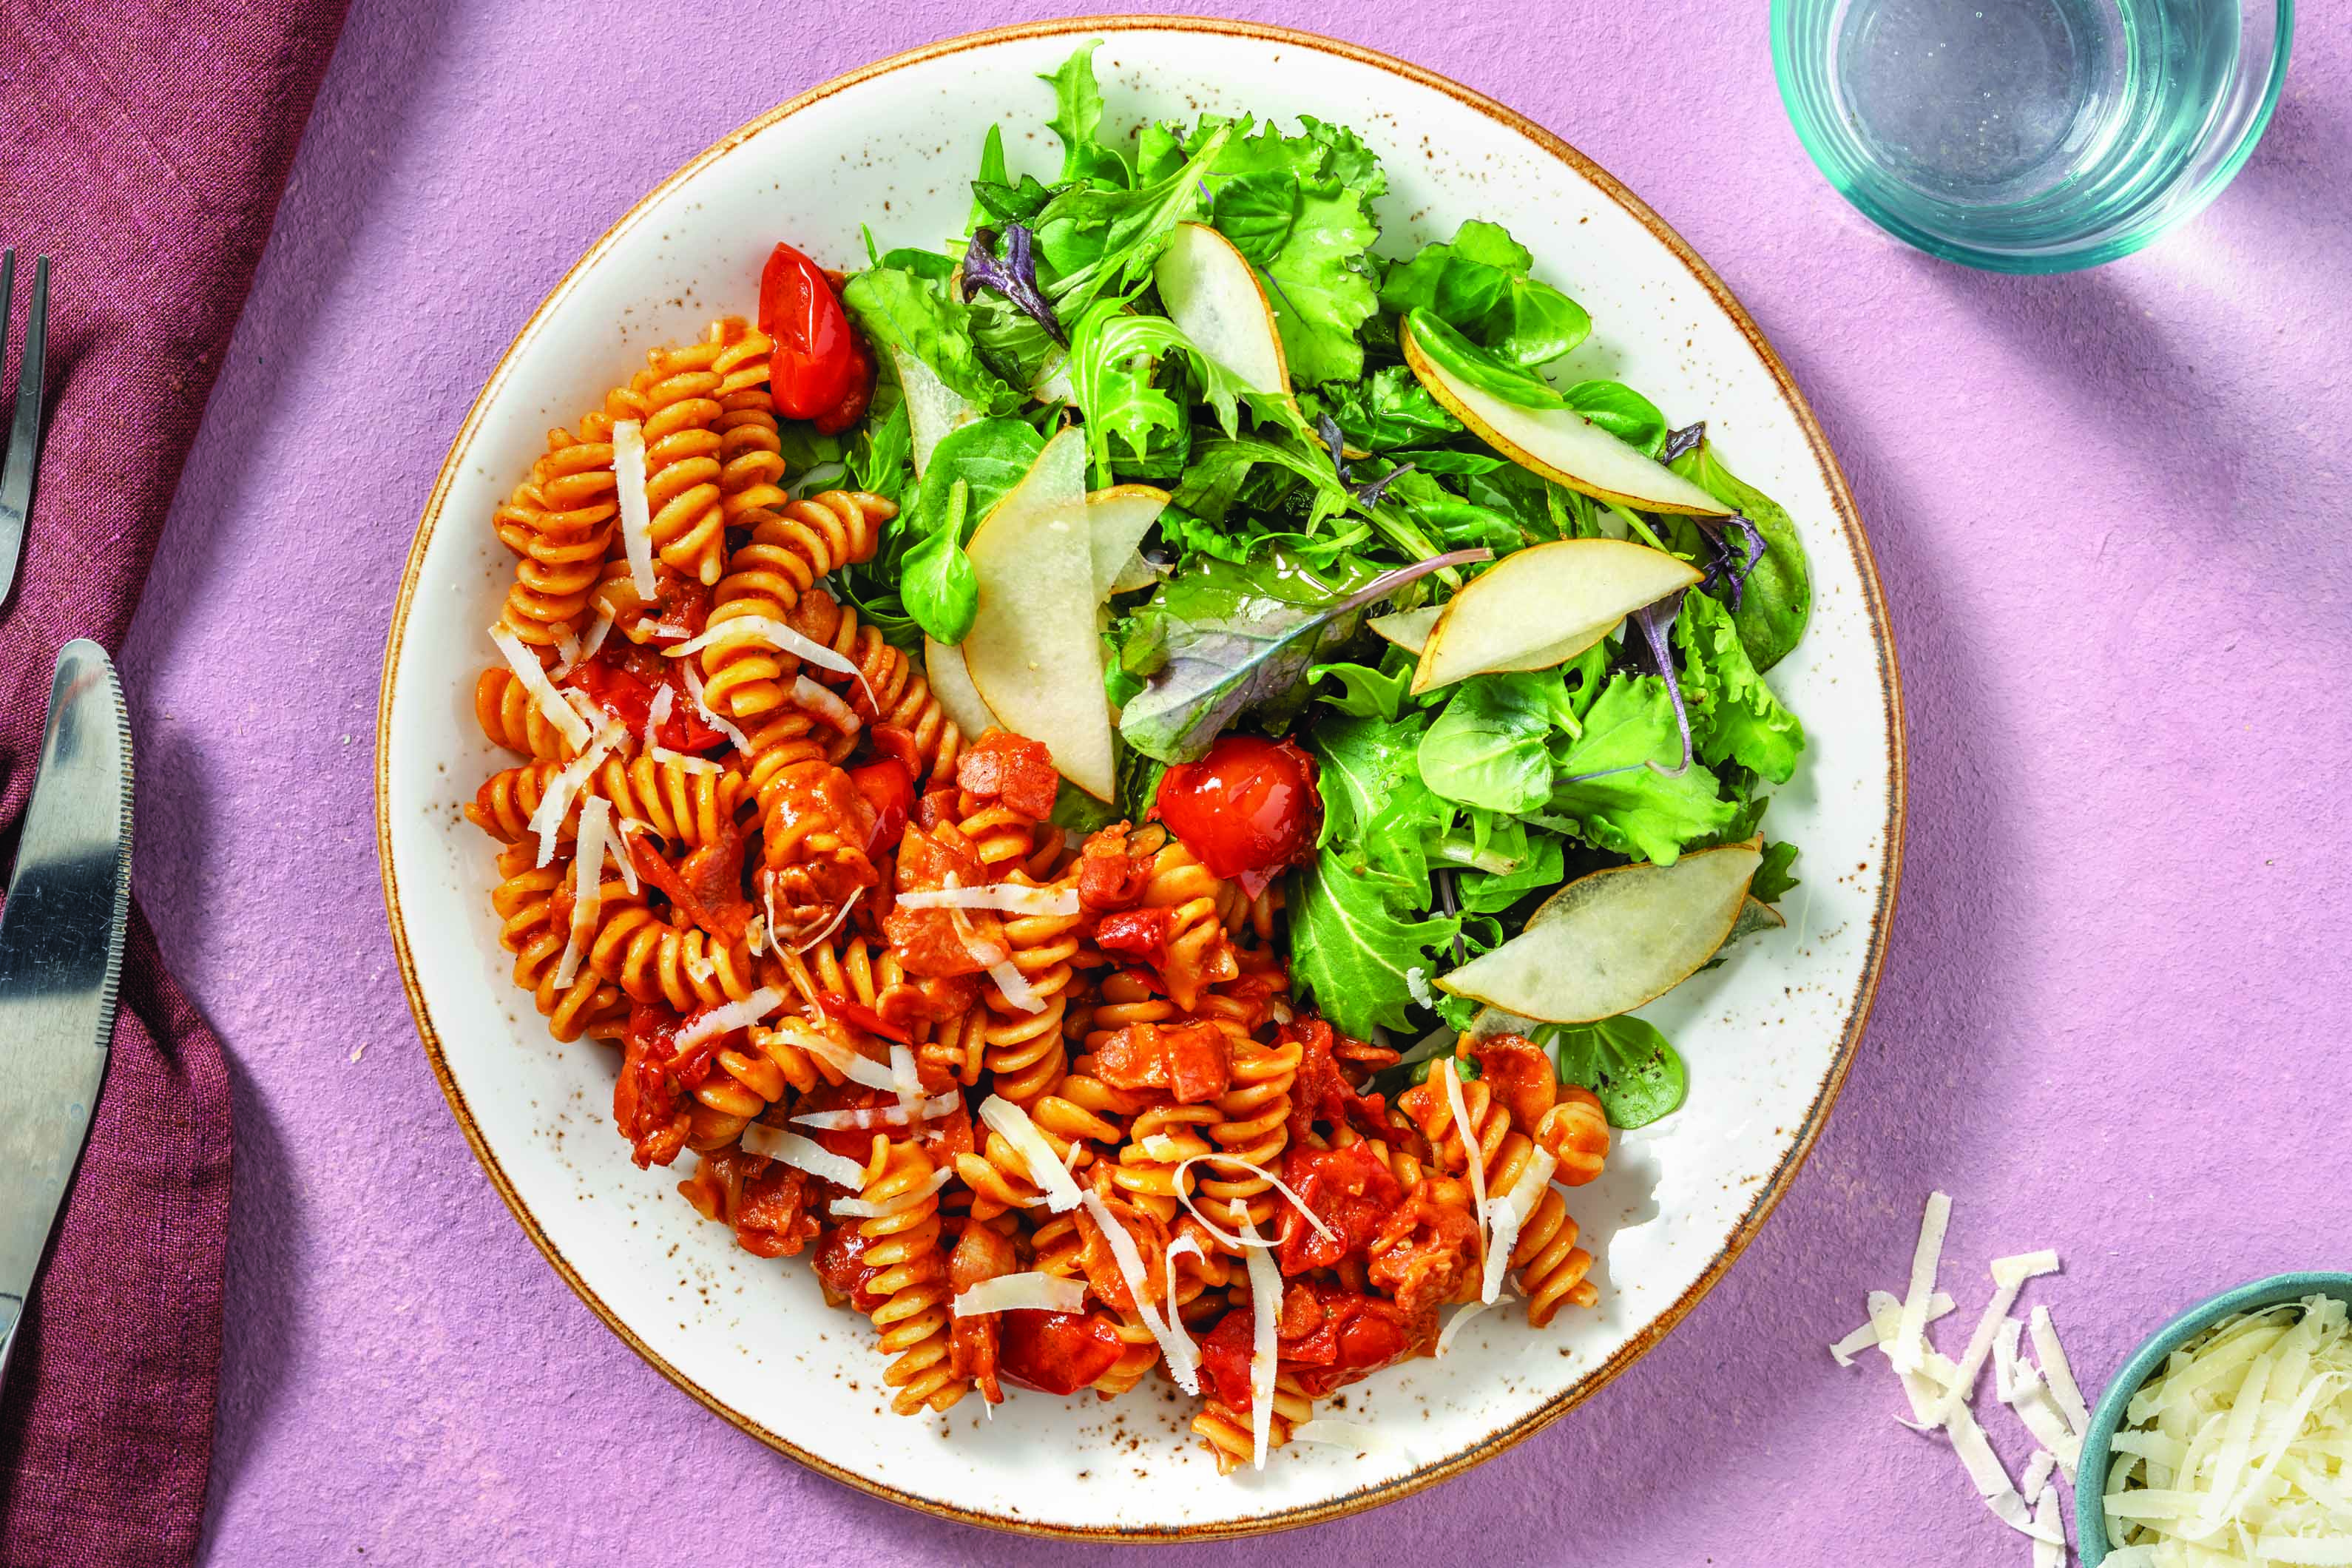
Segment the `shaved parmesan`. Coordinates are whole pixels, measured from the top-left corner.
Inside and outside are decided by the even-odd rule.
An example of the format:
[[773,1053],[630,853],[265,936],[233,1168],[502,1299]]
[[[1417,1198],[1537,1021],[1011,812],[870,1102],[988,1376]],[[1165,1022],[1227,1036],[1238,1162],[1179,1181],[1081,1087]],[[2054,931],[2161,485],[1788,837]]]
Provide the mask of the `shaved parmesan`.
[[921,1206],[950,1182],[954,1173],[951,1167],[943,1166],[934,1170],[925,1183],[882,1200],[871,1201],[854,1196],[835,1200],[830,1212],[837,1216],[859,1218],[887,1217]]
[[632,420],[615,421],[613,430],[614,468],[623,538],[634,588],[639,600],[652,602],[657,593],[650,525],[650,508],[646,491],[647,473],[646,453],[641,423]]
[[2050,1392],[2078,1438],[2088,1434],[2089,1412],[2055,1330],[2051,1312],[2046,1306],[2035,1306],[2029,1320],[2036,1354]]
[[2033,1568],[2065,1568],[2067,1552],[2055,1490],[2045,1479],[2036,1494],[2037,1500],[2032,1518],[2034,1528]]
[[645,742],[650,752],[658,751],[658,734],[670,719],[675,705],[676,689],[665,682],[656,691],[649,704],[644,729]]
[[2063,1535],[2044,1531],[2035,1524],[1974,1415],[1964,1405],[1950,1412],[1944,1424],[1957,1453],[1989,1508],[2012,1528],[2039,1540],[2053,1539],[2063,1545]]
[[1100,1232],[1129,1289],[1137,1312],[1158,1342],[1171,1377],[1187,1394],[1199,1393],[1197,1356],[1189,1336],[1170,1330],[1169,1320],[1173,1317],[1172,1297],[1165,1304],[1169,1309],[1165,1315],[1153,1305],[1149,1296],[1149,1279],[1140,1253],[1126,1226],[1112,1214],[1103,1197],[1092,1191],[1081,1191],[1081,1205]]
[[898,1082],[891,1068],[823,1034],[810,1030],[795,1041],[825,1061],[846,1079],[864,1087],[895,1092]]
[[1045,1194],[1049,1210],[1063,1214],[1079,1205],[1082,1194],[1046,1139],[1022,1108],[992,1093],[979,1107],[978,1116],[984,1124],[1006,1139],[1026,1162],[1032,1183]]
[[1164,1133],[1148,1134],[1136,1142],[1147,1158],[1157,1161],[1171,1161],[1181,1158],[1183,1145],[1175,1139]]
[[771,617],[749,616],[730,618],[677,646],[662,650],[667,658],[680,658],[714,646],[728,647],[758,642],[799,658],[809,664],[855,678],[866,693],[869,705],[878,712],[881,708],[859,667],[847,657]]
[[[1471,1126],[1461,1086],[1460,1068],[1457,1058],[1446,1058],[1437,1063],[1443,1068],[1444,1087],[1454,1133],[1464,1148],[1466,1176],[1474,1199],[1474,1213],[1481,1234],[1482,1245],[1492,1250],[1486,1235],[1489,1223],[1481,1145]],[[1439,1076],[1434,1068],[1432,1076]]]
[[857,1192],[863,1184],[863,1167],[859,1162],[832,1152],[803,1135],[756,1122],[744,1127],[739,1142],[746,1152],[770,1158],[805,1172],[829,1183]]
[[2051,1477],[2058,1465],[2055,1457],[2047,1450],[2038,1448],[2030,1456],[2027,1468],[2020,1486],[2021,1494],[2030,1502],[2038,1502],[2051,1486]]
[[[2006,1404],[2012,1401],[2018,1370],[2020,1343],[2024,1325],[2021,1320],[2006,1317],[1998,1328],[1993,1343],[1993,1358],[1996,1396]],[[2030,1501],[2032,1490],[2029,1487],[2026,1493]]]
[[[1849,1367],[1854,1364],[1853,1357],[1861,1352],[1882,1343],[1885,1337],[1875,1319],[1865,1322],[1831,1347],[1830,1352],[1840,1366]],[[1926,1321],[1932,1323],[1954,1310],[1956,1303],[1947,1292],[1937,1291],[1930,1299]],[[1899,1316],[1899,1303],[1895,1305]]]
[[509,629],[500,626],[491,627],[488,634],[543,717],[576,752],[589,745],[592,732],[588,722],[562,698],[537,658]]
[[[1916,1372],[1897,1372],[1919,1430],[1934,1430],[1932,1424],[1926,1423],[1926,1415],[1932,1403],[1940,1395],[1946,1379],[1956,1374],[1957,1369],[1931,1347],[1926,1348],[1922,1368]],[[1878,1348],[1892,1364],[1895,1347],[1901,1334],[1901,1305],[1890,1292],[1871,1291],[1868,1298],[1871,1313],[1881,1328],[1882,1339]]]
[[2020,1287],[2030,1279],[2055,1272],[2062,1267],[2055,1250],[2044,1249],[2036,1252],[1993,1259],[1989,1267],[1998,1286]]
[[740,753],[747,757],[752,756],[755,749],[743,731],[709,707],[705,700],[705,689],[697,668],[690,662],[681,667],[688,694],[698,717],[708,727],[729,739]]
[[574,864],[575,881],[574,899],[566,945],[557,966],[553,983],[559,987],[568,987],[576,976],[578,964],[600,919],[602,874],[610,805],[600,797],[592,797],[583,805]]
[[1932,1191],[1927,1202],[1914,1257],[1908,1290],[1903,1302],[1899,1326],[1888,1356],[1899,1373],[1917,1373],[1926,1354],[1925,1331],[1927,1302],[1933,1292],[1950,1209],[1950,1198],[1941,1191]]
[[698,1015],[679,1030],[674,1041],[673,1051],[682,1053],[705,1041],[759,1024],[782,1006],[785,998],[772,988],[761,986],[740,1000],[730,1001]]
[[554,629],[555,642],[560,660],[553,679],[560,679],[576,666],[580,653],[580,640],[567,623],[557,623]]
[[954,1297],[952,1306],[953,1317],[961,1318],[1011,1310],[1036,1310],[1072,1314],[1084,1310],[1087,1287],[1083,1279],[1056,1278],[1038,1271],[1006,1274],[976,1283]]
[[987,971],[1000,994],[1008,1005],[1024,1013],[1034,1014],[1045,1011],[1046,1004],[1043,996],[1030,985],[1015,963],[1009,957],[988,964]]
[[613,833],[609,848],[627,891],[634,896],[640,892],[640,882],[633,858],[629,831],[633,824],[625,817],[616,817],[613,824]]
[[1447,1353],[1454,1338],[1464,1327],[1495,1305],[1494,1301],[1479,1300],[1463,1305],[1452,1314],[1439,1334],[1433,1352],[1434,1357],[1443,1357]]
[[1360,1453],[1391,1450],[1399,1446],[1394,1439],[1380,1429],[1366,1425],[1328,1418],[1319,1418],[1299,1424],[1291,1429],[1290,1437],[1295,1441],[1349,1447]]
[[1012,882],[973,887],[955,887],[898,893],[896,901],[899,908],[989,910],[1025,916],[1066,916],[1080,913],[1079,896],[1075,886],[1031,887]]
[[572,805],[596,770],[622,737],[618,729],[609,729],[596,735],[582,752],[548,780],[540,801],[526,826],[540,840],[536,865],[543,868],[551,861],[564,823],[570,815]]
[[793,952],[803,952],[825,940],[843,923],[866,889],[862,886],[854,889],[835,913],[815,933],[796,943],[793,949]]
[[855,734],[860,727],[858,719],[848,704],[829,689],[802,674],[796,677],[792,689],[792,697],[796,704],[805,710],[815,714],[843,734]]
[[1177,1238],[1165,1248],[1164,1258],[1168,1328],[1171,1336],[1182,1342],[1186,1353],[1197,1362],[1198,1352],[1182,1321],[1177,1304],[1177,1283],[1175,1263],[1180,1255],[1188,1254],[1205,1266],[1207,1258],[1197,1239],[1190,1235]]
[[1497,1197],[1493,1205],[1493,1234],[1486,1262],[1481,1298],[1484,1303],[1498,1300],[1504,1273],[1522,1226],[1544,1194],[1557,1161],[1549,1152],[1538,1145],[1529,1152],[1526,1163],[1509,1190]]
[[1179,1162],[1171,1173],[1171,1182],[1187,1209],[1221,1244],[1239,1249],[1271,1247],[1274,1242],[1257,1237],[1254,1228],[1246,1235],[1229,1233],[1221,1229],[1194,1204],[1185,1174],[1197,1163],[1208,1162],[1265,1180],[1292,1204],[1325,1239],[1339,1242],[1341,1238],[1322,1217],[1315,1213],[1286,1181],[1254,1163],[1227,1153],[1213,1152],[1194,1155]]
[[[709,759],[677,752],[657,745],[650,745],[647,754],[655,763],[693,774],[719,774],[725,771],[719,763]],[[666,686],[661,689],[664,696],[672,695],[671,689]]]
[[910,1121],[921,1112],[924,1098],[912,1047],[905,1044],[893,1042],[889,1047],[888,1054],[893,1080],[892,1087],[898,1098],[898,1109]]
[[824,1131],[863,1131],[907,1126],[919,1121],[929,1121],[951,1114],[961,1101],[961,1092],[952,1089],[921,1101],[911,1117],[904,1104],[800,1113],[790,1118],[793,1124]]
[[[2051,1398],[2039,1374],[2030,1365],[2020,1367],[2016,1384],[2006,1400],[2039,1444],[2063,1466],[2070,1479],[2074,1474],[2081,1445]],[[2028,1486],[2026,1492],[2030,1500],[2033,1488]]]
[[1993,1341],[2023,1284],[2037,1274],[2054,1271],[2058,1266],[2055,1253],[2042,1253],[1994,1260],[1990,1269],[1998,1284],[1958,1363],[1957,1379],[1947,1387],[1941,1399],[1926,1419],[1940,1421],[1973,1395],[1973,1388],[1991,1351]]
[[[1281,1276],[1270,1248],[1263,1245],[1247,1247],[1244,1254],[1251,1289],[1254,1335],[1250,1367],[1254,1468],[1262,1471],[1269,1445],[1273,1400],[1277,1367],[1277,1323],[1282,1296]],[[1252,1241],[1261,1241],[1241,1199],[1230,1202],[1229,1215]]]
[[[579,646],[576,657],[571,668],[574,668],[595,657],[611,631],[614,622],[610,614],[600,609],[593,616],[586,633]],[[568,668],[562,673],[568,674],[572,671]]]

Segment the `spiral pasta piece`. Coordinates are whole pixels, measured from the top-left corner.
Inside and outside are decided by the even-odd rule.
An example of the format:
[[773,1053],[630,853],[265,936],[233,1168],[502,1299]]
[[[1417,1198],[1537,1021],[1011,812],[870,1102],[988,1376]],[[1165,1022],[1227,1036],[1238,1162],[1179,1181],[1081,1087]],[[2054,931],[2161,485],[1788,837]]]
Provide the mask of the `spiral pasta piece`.
[[[1221,1119],[1221,1111],[1213,1104],[1150,1106],[1134,1116],[1110,1176],[1129,1203],[1166,1223],[1172,1223],[1180,1212],[1182,1188],[1176,1167],[1184,1160],[1214,1152],[1215,1147],[1205,1134],[1206,1127]],[[1189,1183],[1192,1174],[1188,1172],[1182,1182]]]
[[[554,894],[572,874],[570,858],[562,857],[544,868],[535,865],[536,850],[525,844],[501,853],[498,863],[501,880],[492,895],[493,908],[501,920],[500,944],[516,956],[512,973],[515,984],[532,995],[554,1038],[567,1042],[586,1034],[602,1037],[616,1034],[625,1022],[628,1003],[619,990],[589,966],[583,965],[568,986],[558,986],[554,978],[569,939],[569,930],[553,920]],[[617,895],[622,886],[614,882],[607,887]]]
[[1165,943],[1166,957],[1160,973],[1179,1010],[1190,1012],[1211,985],[1237,978],[1240,969],[1226,929],[1248,917],[1250,901],[1238,884],[1215,876],[1182,841],[1171,836],[1157,852],[1139,907],[1172,910],[1175,921]]
[[[1209,1124],[1208,1133],[1223,1152],[1267,1172],[1277,1171],[1287,1142],[1293,1088],[1304,1053],[1302,1043],[1294,1040],[1269,1045],[1253,1043],[1234,1048],[1230,1089],[1213,1103],[1221,1119]],[[1202,1167],[1198,1187],[1213,1215],[1223,1216],[1234,1200],[1243,1201],[1254,1225],[1268,1235],[1277,1209],[1277,1197],[1266,1178],[1243,1171],[1223,1170],[1212,1165]]]
[[746,942],[721,942],[698,928],[669,924],[647,907],[643,898],[614,882],[602,908],[584,968],[615,984],[631,1001],[667,1005],[680,1013],[746,997],[762,983]]
[[805,592],[790,618],[795,629],[848,658],[857,668],[857,678],[822,668],[814,674],[829,686],[845,687],[851,705],[869,725],[889,725],[908,731],[923,773],[937,779],[950,776],[964,739],[920,674],[916,672],[907,656],[821,588]]
[[[787,501],[781,492],[730,521],[751,530],[750,541],[736,549],[714,594],[706,630],[751,616],[783,621],[818,581],[843,565],[871,559],[883,525],[898,514],[895,503],[865,492],[832,489],[801,500]],[[716,711],[740,719],[768,713],[785,702],[785,682],[799,662],[761,641],[748,640],[713,644],[699,654],[706,679],[706,700]]]
[[658,561],[672,571],[707,585],[716,584],[723,572],[726,522],[722,505],[719,393],[726,378],[714,368],[722,347],[707,340],[680,348],[657,348],[648,351],[647,368],[630,381],[625,402],[643,425],[651,541]]
[[745,774],[733,767],[698,768],[682,756],[657,758],[641,751],[633,756],[611,756],[592,774],[587,789],[611,802],[615,818],[641,824],[672,847],[699,847],[720,837],[733,826],[747,794]]
[[499,665],[486,668],[478,679],[475,692],[475,711],[484,734],[493,743],[527,757],[563,759],[571,752],[562,735],[539,709],[527,689],[510,668]]
[[[950,1364],[950,1299],[937,1195],[930,1194],[897,1213],[861,1221],[865,1266],[877,1270],[865,1288],[873,1296],[885,1298],[869,1315],[879,1332],[881,1352],[890,1362],[884,1382],[897,1391],[891,1408],[900,1415],[923,1410],[946,1411],[969,1390],[969,1381],[955,1376]],[[860,1197],[875,1205],[899,1199],[927,1184],[934,1170],[931,1160],[911,1141],[888,1143],[868,1165]]]
[[[1598,1289],[1587,1278],[1594,1261],[1590,1253],[1577,1245],[1580,1232],[1559,1191],[1548,1183],[1522,1226],[1509,1259],[1528,1300],[1528,1321],[1536,1327],[1544,1327],[1565,1303],[1590,1307],[1598,1301]],[[1461,1084],[1464,1112],[1490,1199],[1513,1188],[1537,1146],[1481,1078]],[[1444,1172],[1465,1173],[1470,1152],[1454,1121],[1450,1099],[1433,1080],[1399,1095],[1398,1109],[1418,1124],[1433,1147],[1433,1163]]]
[[[1067,1054],[1061,1027],[1074,975],[1073,963],[1081,950],[1080,915],[1012,915],[1003,923],[1010,960],[1043,1006],[1034,1013],[1017,1008],[993,984],[983,994],[986,1012],[984,1064],[998,1095],[1036,1115],[1035,1108],[1059,1087],[1067,1072]],[[1084,1114],[1062,1115],[1057,1105],[1053,1120],[1040,1123],[1065,1138],[1082,1136],[1116,1138],[1118,1131]],[[1010,879],[1017,885],[1031,885],[1024,876]]]
[[[1234,1408],[1212,1394],[1193,1419],[1191,1429],[1211,1452],[1222,1476],[1254,1462],[1255,1456],[1255,1431],[1250,1410]],[[1269,1451],[1287,1444],[1295,1427],[1313,1418],[1313,1402],[1291,1374],[1278,1375],[1273,1397],[1268,1443]]]

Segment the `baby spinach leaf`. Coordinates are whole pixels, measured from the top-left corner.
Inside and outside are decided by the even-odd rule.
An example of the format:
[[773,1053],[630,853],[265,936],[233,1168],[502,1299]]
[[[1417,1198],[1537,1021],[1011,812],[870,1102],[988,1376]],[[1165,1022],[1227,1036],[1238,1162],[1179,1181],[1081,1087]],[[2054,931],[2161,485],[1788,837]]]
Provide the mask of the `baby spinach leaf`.
[[1514,820],[1499,825],[1495,847],[1514,854],[1512,847],[1499,841],[1514,837],[1519,841],[1512,868],[1503,871],[1464,870],[1457,873],[1458,894],[1465,913],[1499,913],[1528,894],[1558,885],[1564,878],[1562,840],[1555,835],[1528,830],[1524,823]]
[[1777,699],[1756,670],[1738,633],[1732,611],[1704,593],[1685,595],[1674,637],[1682,655],[1684,696],[1691,717],[1699,755],[1711,765],[1732,760],[1778,784],[1790,778],[1805,742],[1801,724]]
[[1391,910],[1377,880],[1328,848],[1294,877],[1290,900],[1293,973],[1326,1017],[1343,1033],[1364,1039],[1377,1027],[1405,1029],[1414,994],[1409,973],[1419,969],[1424,978],[1444,966],[1433,953],[1451,942],[1460,922],[1452,917],[1402,918]]
[[1414,342],[1433,363],[1450,374],[1509,404],[1534,409],[1556,409],[1566,405],[1559,391],[1526,368],[1506,361],[1480,346],[1426,307],[1415,307],[1403,318]]
[[911,542],[900,563],[899,593],[907,612],[931,637],[953,645],[969,633],[977,607],[977,578],[962,546],[1000,500],[1024,477],[1045,443],[1036,431],[1023,420],[1001,417],[976,421],[953,431],[940,440],[901,521]]
[[1022,397],[980,359],[972,331],[970,308],[950,298],[943,280],[928,279],[904,268],[875,267],[851,277],[843,289],[843,301],[869,337],[882,346],[901,348],[929,366],[948,386],[987,413],[1009,412]]
[[1318,786],[1326,810],[1318,845],[1345,843],[1360,847],[1369,826],[1402,790],[1420,786],[1414,755],[1423,727],[1417,719],[1401,722],[1367,717],[1321,721],[1306,737],[1307,747],[1317,758],[1320,770]]
[[1139,617],[1147,663],[1126,659],[1131,671],[1150,677],[1146,689],[1126,705],[1119,733],[1134,749],[1171,763],[1194,759],[1240,712],[1288,693],[1323,652],[1352,634],[1354,613],[1428,574],[1476,556],[1473,552],[1423,561],[1361,581],[1361,567],[1349,572],[1352,586],[1334,586],[1284,555],[1240,567],[1212,560],[1163,584]]
[[1695,481],[1744,519],[1766,547],[1746,579],[1735,622],[1756,670],[1768,670],[1790,650],[1801,637],[1810,616],[1811,592],[1804,550],[1794,523],[1776,501],[1736,478],[1717,459],[1712,439],[1704,439],[1671,465],[1675,471]]
[[1628,1130],[1654,1123],[1680,1107],[1687,1091],[1687,1071],[1678,1053],[1654,1026],[1629,1014],[1586,1025],[1547,1026],[1536,1040],[1551,1054],[1560,1080],[1583,1086],[1594,1092],[1612,1129]]
[[1392,674],[1357,663],[1317,664],[1307,671],[1308,681],[1336,680],[1341,689],[1339,696],[1327,692],[1318,694],[1325,704],[1344,715],[1374,718],[1391,722],[1399,717],[1412,679],[1410,667]]
[[1567,407],[1584,416],[1592,424],[1654,458],[1666,435],[1666,419],[1646,397],[1622,384],[1606,380],[1580,382],[1563,390],[1561,395]]
[[1555,784],[1549,811],[1559,826],[1602,847],[1668,866],[1674,863],[1685,845],[1721,831],[1738,811],[1738,804],[1718,798],[1717,779],[1696,765],[1669,776],[1648,764],[1669,765],[1681,752],[1680,732],[1664,684],[1656,677],[1620,674],[1606,682],[1584,716],[1584,734],[1555,756]]
[[[1530,675],[1481,675],[1463,682],[1423,737],[1416,755],[1422,780],[1439,795],[1468,805],[1515,814],[1536,809],[1549,797],[1554,771],[1548,745],[1557,710],[1566,702],[1558,675],[1537,671]],[[1546,682],[1560,699],[1557,704],[1547,700],[1543,688]]]

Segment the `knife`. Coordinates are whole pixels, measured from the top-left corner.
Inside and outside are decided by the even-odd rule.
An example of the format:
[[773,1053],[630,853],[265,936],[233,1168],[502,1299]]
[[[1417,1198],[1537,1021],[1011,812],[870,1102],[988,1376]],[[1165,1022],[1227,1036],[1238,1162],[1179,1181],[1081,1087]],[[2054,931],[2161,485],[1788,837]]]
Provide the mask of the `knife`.
[[79,638],[64,646],[58,657],[35,783],[0,922],[0,1379],[56,1220],[85,1145],[109,1060],[129,899],[132,793],[131,734],[121,683],[103,648]]

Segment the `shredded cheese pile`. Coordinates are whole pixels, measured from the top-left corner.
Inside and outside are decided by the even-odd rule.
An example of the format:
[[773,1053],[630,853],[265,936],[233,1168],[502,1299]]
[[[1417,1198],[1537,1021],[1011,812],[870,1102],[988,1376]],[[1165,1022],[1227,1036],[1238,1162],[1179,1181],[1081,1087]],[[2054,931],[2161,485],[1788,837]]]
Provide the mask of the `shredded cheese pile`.
[[[1868,1322],[1828,1348],[1838,1365],[1852,1366],[1860,1353],[1874,1347],[1895,1373],[1909,1407],[1909,1419],[1895,1418],[1918,1432],[1943,1431],[1987,1508],[2031,1542],[2032,1568],[2063,1568],[2068,1554],[2055,1486],[2058,1473],[2071,1479],[2088,1417],[2047,1308],[2035,1307],[2031,1322],[2035,1363],[2027,1360],[2022,1344],[2028,1326],[2009,1315],[2027,1280],[2060,1269],[2058,1255],[2047,1250],[1992,1259],[1993,1289],[1958,1363],[1942,1354],[1927,1339],[1927,1325],[1956,1310],[1953,1299],[1936,1288],[1951,1205],[1948,1195],[1936,1191],[1927,1200],[1906,1294],[1900,1300],[1885,1290],[1868,1293]],[[1994,1366],[1996,1396],[2016,1415],[2040,1444],[2028,1463],[2022,1489],[2012,1481],[1973,1411],[1974,1394],[1989,1360]]]
[[2104,1483],[2112,1568],[2203,1568],[2209,1564],[2352,1564],[2352,1334],[2343,1300],[2317,1295],[2226,1320],[2169,1356],[2164,1368],[2134,1395],[2111,1445],[2115,1458]]

